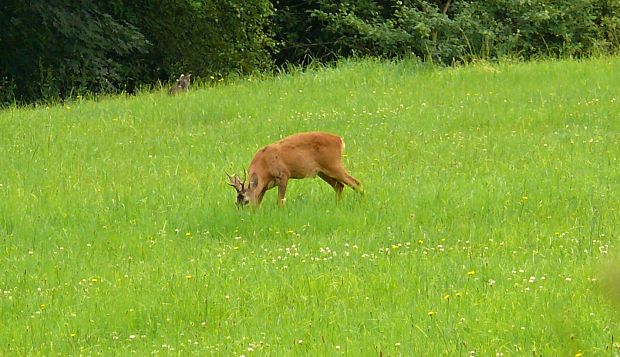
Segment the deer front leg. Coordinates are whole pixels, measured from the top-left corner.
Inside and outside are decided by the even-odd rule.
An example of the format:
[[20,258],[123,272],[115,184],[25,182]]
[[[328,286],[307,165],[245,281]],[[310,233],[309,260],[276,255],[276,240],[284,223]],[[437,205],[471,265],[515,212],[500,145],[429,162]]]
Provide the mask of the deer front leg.
[[265,189],[263,189],[259,194],[257,198],[257,206],[261,203],[264,196],[267,190]]
[[264,195],[267,190],[268,189],[266,185],[262,184],[261,185],[255,186],[254,190],[251,195],[251,199],[250,200],[254,207],[258,207],[262,201]]
[[279,179],[277,183],[278,187],[278,204],[280,207],[283,206],[285,199],[285,195],[288,181],[288,177],[283,177]]

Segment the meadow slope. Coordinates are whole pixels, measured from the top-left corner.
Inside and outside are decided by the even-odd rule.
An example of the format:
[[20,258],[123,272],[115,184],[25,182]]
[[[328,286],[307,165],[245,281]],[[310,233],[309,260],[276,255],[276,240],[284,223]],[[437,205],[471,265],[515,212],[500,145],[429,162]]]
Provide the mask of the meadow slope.
[[[531,63],[476,64],[458,68],[433,68],[412,62],[384,63],[373,61],[343,62],[336,68],[322,68],[270,78],[252,78],[212,87],[197,88],[173,98],[161,92],[25,109],[10,108],[0,112],[0,276],[0,355],[209,355],[349,355],[418,356],[619,355],[619,315],[606,286],[620,234],[618,194],[620,186],[620,57]],[[225,171],[241,173],[259,148],[290,133],[321,129],[342,135],[346,142],[345,167],[366,185],[364,197],[347,188],[339,203],[330,187],[318,179],[290,181],[285,208],[276,207],[276,190],[268,192],[259,210],[236,209],[234,191],[225,184]]]

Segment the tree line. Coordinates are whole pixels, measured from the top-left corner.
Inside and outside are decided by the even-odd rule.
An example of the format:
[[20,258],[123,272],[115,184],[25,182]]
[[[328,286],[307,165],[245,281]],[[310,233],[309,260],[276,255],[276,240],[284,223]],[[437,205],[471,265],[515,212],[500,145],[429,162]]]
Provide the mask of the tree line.
[[371,56],[383,58],[417,57],[422,60],[447,65],[480,59],[491,60],[508,57],[518,59],[580,57],[617,52],[620,45],[620,2],[613,0],[311,0],[303,1],[273,0],[2,0],[0,7],[0,103],[28,103],[61,99],[88,94],[132,92],[141,86],[151,86],[189,72],[201,81],[217,80],[232,74],[244,74],[293,65],[306,65],[314,61],[327,62],[350,56]]

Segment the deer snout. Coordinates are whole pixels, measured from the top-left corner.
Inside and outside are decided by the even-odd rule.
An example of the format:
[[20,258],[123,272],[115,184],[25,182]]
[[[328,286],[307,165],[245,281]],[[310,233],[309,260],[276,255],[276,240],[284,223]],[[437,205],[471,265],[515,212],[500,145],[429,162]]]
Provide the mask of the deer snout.
[[242,207],[248,205],[250,201],[246,194],[243,192],[239,192],[241,193],[238,193],[236,202],[237,206]]

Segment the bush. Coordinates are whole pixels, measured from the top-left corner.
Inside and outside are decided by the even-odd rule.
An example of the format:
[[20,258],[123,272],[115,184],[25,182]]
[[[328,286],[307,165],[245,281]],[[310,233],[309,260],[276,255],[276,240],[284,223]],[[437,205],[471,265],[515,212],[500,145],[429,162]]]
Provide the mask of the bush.
[[4,49],[0,61],[0,104],[60,99],[77,95],[129,91],[142,84],[150,85],[177,77],[182,72],[192,72],[195,77],[226,74],[232,72],[246,73],[270,66],[273,41],[269,26],[273,10],[269,0],[246,1],[242,0],[218,0],[208,1],[186,0],[109,0],[105,1],[83,0],[37,0],[29,1],[7,0],[0,2],[0,25],[4,32],[0,36],[0,48]]
[[397,0],[392,1],[350,0],[339,2],[316,0],[303,3],[283,0],[277,2],[279,16],[276,20],[282,49],[278,58],[280,62],[307,62],[308,58],[323,60],[330,60],[355,54],[385,57],[394,57],[414,55],[441,63],[470,60],[474,58],[493,58],[509,56],[525,59],[543,56],[585,56],[595,53],[616,51],[620,44],[620,3],[604,0],[567,0],[550,2],[546,0],[457,0],[453,1]]
[[620,47],[620,2],[607,0],[309,0],[304,2],[288,0],[102,0],[35,0],[31,1],[5,0],[0,3],[0,48],[4,49],[0,61],[0,104],[56,99],[88,93],[131,91],[137,86],[150,85],[176,78],[181,73],[192,73],[197,80],[268,69],[274,64],[305,64],[317,60],[323,62],[351,56],[373,56],[387,58],[414,56],[438,63],[466,62],[477,58],[494,59],[508,56],[523,59],[542,57],[581,57],[596,53],[613,53]]
[[273,47],[273,41],[270,31],[270,22],[273,11],[270,0],[245,1],[241,0],[220,0],[202,1],[180,0],[119,0],[110,2],[110,12],[122,19],[135,25],[153,46],[148,53],[143,54],[140,59],[143,64],[140,77],[142,83],[152,83],[158,80],[167,80],[178,77],[178,74],[191,72],[195,77],[208,77],[212,75],[223,75],[233,72],[245,73],[269,67],[271,63],[270,51]]
[[29,1],[5,0],[0,6],[0,24],[4,32],[0,38],[0,47],[4,49],[0,61],[0,83],[4,84],[0,91],[0,98],[6,101],[28,102],[44,99],[62,98],[70,94],[99,93],[117,90],[124,84],[127,73],[131,70],[132,58],[148,49],[148,43],[136,28],[128,23],[116,20],[100,9],[96,2],[86,0],[80,1]]

